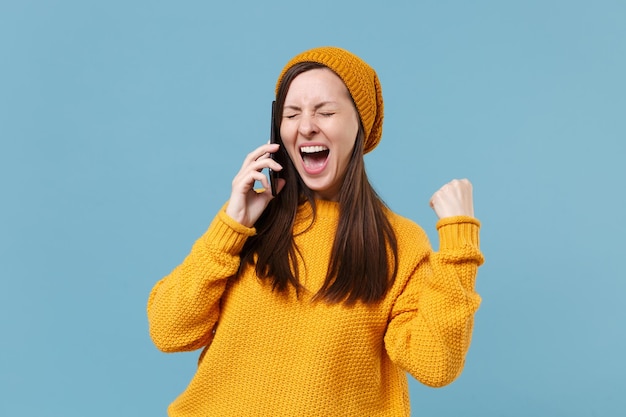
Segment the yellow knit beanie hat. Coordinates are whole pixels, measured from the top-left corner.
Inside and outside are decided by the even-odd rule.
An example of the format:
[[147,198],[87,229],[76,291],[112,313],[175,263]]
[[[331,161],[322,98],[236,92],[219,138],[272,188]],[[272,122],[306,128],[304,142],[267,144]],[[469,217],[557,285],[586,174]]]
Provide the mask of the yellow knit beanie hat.
[[319,47],[304,52],[291,59],[283,69],[278,79],[276,90],[277,92],[287,70],[299,62],[314,62],[322,64],[334,71],[343,81],[350,93],[358,111],[365,132],[364,153],[368,153],[376,147],[380,141],[382,135],[383,109],[382,89],[376,72],[362,59],[348,51],[337,47]]

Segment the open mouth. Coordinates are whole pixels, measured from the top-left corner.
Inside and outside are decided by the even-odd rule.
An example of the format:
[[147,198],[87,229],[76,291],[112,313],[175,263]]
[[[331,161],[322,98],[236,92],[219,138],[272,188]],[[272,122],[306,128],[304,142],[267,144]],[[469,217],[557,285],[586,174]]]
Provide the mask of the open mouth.
[[320,171],[324,168],[329,156],[329,149],[324,146],[317,145],[313,146],[304,146],[300,148],[300,152],[303,162],[304,166],[307,171],[311,173],[315,173]]

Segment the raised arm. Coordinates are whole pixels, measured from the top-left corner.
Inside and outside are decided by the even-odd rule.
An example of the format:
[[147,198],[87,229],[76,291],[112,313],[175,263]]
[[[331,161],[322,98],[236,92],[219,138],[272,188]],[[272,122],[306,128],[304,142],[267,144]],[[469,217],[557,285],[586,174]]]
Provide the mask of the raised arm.
[[[441,188],[433,197],[431,204],[437,213],[444,216],[437,224],[440,240],[440,249],[438,253],[428,252],[422,256],[406,286],[395,302],[385,338],[385,346],[390,357],[396,364],[409,372],[417,379],[426,385],[438,387],[451,383],[462,371],[472,335],[474,315],[480,304],[480,297],[475,291],[475,280],[478,266],[484,262],[479,247],[479,222],[473,218],[473,204],[471,200],[471,185],[468,180],[455,181]],[[430,246],[424,235],[422,245]]]

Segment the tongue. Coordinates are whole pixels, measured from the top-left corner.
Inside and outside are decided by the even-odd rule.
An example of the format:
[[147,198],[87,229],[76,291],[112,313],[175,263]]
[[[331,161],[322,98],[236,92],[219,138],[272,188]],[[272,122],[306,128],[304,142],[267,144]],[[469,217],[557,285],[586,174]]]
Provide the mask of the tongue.
[[305,166],[312,169],[319,168],[323,166],[327,158],[328,152],[315,152],[317,153],[303,154],[303,161]]

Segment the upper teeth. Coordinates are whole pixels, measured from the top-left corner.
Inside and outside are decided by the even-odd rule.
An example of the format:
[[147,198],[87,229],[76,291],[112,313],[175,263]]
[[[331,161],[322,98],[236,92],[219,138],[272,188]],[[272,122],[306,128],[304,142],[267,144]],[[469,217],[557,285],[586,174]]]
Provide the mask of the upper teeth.
[[328,148],[324,146],[305,146],[300,148],[301,152],[306,153],[310,153],[321,152],[327,150],[328,150]]

